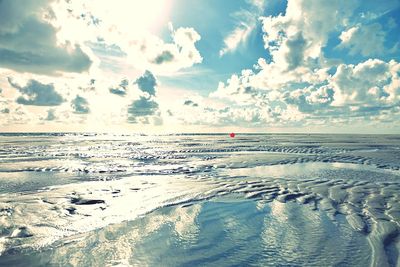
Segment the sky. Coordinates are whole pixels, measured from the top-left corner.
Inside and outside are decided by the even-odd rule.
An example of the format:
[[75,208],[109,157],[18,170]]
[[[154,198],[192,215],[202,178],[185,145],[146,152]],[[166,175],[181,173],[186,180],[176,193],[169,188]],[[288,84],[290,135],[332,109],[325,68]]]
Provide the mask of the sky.
[[400,0],[190,0],[0,0],[0,132],[57,132],[74,131],[152,133],[197,132],[381,133],[400,133]]

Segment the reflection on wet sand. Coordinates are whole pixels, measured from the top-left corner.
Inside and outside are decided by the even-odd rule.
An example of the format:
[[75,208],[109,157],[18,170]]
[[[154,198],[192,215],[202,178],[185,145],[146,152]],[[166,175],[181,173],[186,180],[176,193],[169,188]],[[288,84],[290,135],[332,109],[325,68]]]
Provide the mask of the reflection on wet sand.
[[400,200],[400,138],[396,136],[359,136],[355,139],[344,135],[243,135],[233,141],[218,135],[146,136],[96,135],[87,136],[79,134],[59,135],[42,134],[23,136],[0,136],[0,265],[25,265],[28,261],[32,266],[55,265],[164,265],[168,266],[185,265],[304,265],[399,266]]

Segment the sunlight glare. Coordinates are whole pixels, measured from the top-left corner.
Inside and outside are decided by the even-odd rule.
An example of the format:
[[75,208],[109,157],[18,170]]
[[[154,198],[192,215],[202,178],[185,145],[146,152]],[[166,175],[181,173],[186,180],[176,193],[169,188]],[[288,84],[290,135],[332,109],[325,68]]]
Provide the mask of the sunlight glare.
[[112,2],[108,1],[104,1],[101,3],[109,19],[118,27],[122,27],[130,31],[139,31],[139,32],[148,30],[152,31],[157,29],[160,25],[168,16],[169,11],[172,4],[172,0],[153,0],[139,1],[121,0],[117,0]]

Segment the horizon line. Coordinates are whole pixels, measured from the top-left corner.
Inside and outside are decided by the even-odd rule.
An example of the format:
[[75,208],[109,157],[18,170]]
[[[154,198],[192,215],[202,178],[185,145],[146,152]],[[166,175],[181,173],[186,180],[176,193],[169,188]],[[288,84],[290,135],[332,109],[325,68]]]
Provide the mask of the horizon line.
[[124,131],[116,132],[87,131],[24,131],[8,131],[4,132],[0,132],[0,135],[26,134],[36,135],[43,134],[79,134],[102,135],[110,134],[119,135],[140,135],[149,136],[153,135],[156,136],[179,135],[229,135],[230,133],[234,133],[237,135],[300,135],[400,135],[400,133],[371,133],[349,132],[334,132],[330,133],[326,132],[233,132],[235,131],[227,132],[177,132],[155,133],[131,132],[122,132]]

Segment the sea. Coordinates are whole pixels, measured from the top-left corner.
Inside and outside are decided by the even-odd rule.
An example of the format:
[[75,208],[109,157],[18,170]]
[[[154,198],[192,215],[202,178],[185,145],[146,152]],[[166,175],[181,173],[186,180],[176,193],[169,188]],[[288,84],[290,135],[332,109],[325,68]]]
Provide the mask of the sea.
[[380,266],[400,266],[400,135],[298,134],[237,134],[233,137],[228,134],[172,134],[164,135],[89,133],[0,133],[0,266]]

